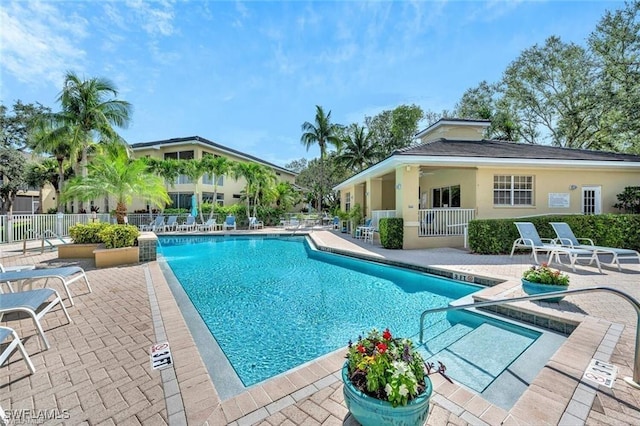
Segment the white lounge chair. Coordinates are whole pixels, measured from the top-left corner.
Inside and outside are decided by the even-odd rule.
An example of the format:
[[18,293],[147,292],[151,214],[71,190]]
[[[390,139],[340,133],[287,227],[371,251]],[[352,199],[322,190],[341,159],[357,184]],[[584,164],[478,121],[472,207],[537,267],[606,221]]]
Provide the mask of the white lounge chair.
[[197,229],[200,231],[213,231],[222,226],[221,224],[216,224],[216,219],[212,218],[208,219],[205,223],[197,225]]
[[186,222],[177,226],[177,230],[180,231],[192,231],[196,229],[196,218],[193,216],[189,215],[187,218]]
[[[6,283],[9,288],[10,292],[14,291],[12,282],[21,282],[21,288],[24,288],[26,284],[32,286],[34,281],[42,279],[59,279],[63,285],[71,306],[75,305],[68,287],[75,282],[83,279],[90,294],[92,290],[85,272],[82,267],[74,266],[53,268],[46,268],[5,272],[0,272],[0,283]],[[17,289],[19,292],[21,289]]]
[[12,338],[8,345],[0,354],[0,367],[6,361],[15,349],[19,350],[31,373],[35,373],[35,368],[32,362],[17,333],[13,329],[6,327],[0,326],[0,344],[6,340],[11,336]]
[[236,230],[236,221],[234,216],[230,215],[228,216],[227,216],[224,223],[223,224],[223,230],[226,230],[231,229]]
[[[636,259],[640,264],[640,252],[630,249],[599,246],[594,245],[593,239],[587,238],[577,238],[568,224],[563,222],[550,222],[558,238],[557,239],[561,245],[569,247],[594,251],[598,254],[612,255],[612,261],[606,265],[615,266],[621,271],[620,259]],[[585,244],[581,243],[581,239]]]
[[260,221],[255,217],[250,217],[249,220],[249,229],[255,229],[262,228],[264,227],[264,223],[261,221]]
[[165,223],[164,220],[164,216],[160,215],[159,214],[152,222],[147,225],[141,225],[140,227],[140,231],[154,231],[152,232],[160,231],[164,230]]
[[511,257],[517,248],[530,249],[536,263],[539,264],[537,256],[537,252],[549,253],[549,257],[547,263],[551,263],[554,258],[558,264],[563,264],[560,259],[560,255],[566,255],[569,260],[571,268],[575,273],[575,263],[580,259],[589,260],[589,265],[595,262],[601,274],[602,272],[599,260],[595,251],[566,247],[552,243],[544,243],[532,222],[514,222],[521,237],[514,241],[511,252]]
[[178,224],[177,220],[177,216],[173,215],[174,216],[169,216],[166,223],[163,227],[163,231],[175,231]]
[[[42,288],[14,293],[0,294],[0,320],[2,320],[3,315],[11,313],[25,313],[31,317],[46,348],[48,350],[50,346],[40,322],[41,318],[54,307],[59,304],[63,311],[67,319],[68,323],[72,322],[59,294],[56,290],[49,288]],[[53,296],[53,300],[48,300]]]

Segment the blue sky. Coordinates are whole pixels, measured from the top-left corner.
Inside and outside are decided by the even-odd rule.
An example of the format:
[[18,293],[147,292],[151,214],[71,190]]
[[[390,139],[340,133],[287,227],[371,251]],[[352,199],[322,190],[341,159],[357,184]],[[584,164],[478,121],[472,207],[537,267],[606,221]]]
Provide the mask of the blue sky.
[[553,35],[582,45],[605,11],[623,8],[624,2],[606,1],[405,1],[401,2],[317,1],[110,1],[3,1],[0,5],[0,101],[9,108],[16,99],[26,103],[39,102],[58,111],[56,100],[67,69],[87,78],[102,76],[113,80],[120,92],[119,97],[135,107],[131,126],[119,132],[130,143],[198,135],[281,166],[294,159],[318,157],[320,151],[315,147],[307,151],[300,141],[301,123],[314,120],[315,104],[332,111],[333,123],[350,124],[402,104],[416,104],[427,110],[452,109],[465,90],[484,80],[497,82],[507,65],[525,49]]

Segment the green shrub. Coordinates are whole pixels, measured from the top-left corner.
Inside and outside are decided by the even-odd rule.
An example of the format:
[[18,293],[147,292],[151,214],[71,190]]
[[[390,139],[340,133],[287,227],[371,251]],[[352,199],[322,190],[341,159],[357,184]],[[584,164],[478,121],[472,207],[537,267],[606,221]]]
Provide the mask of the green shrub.
[[601,215],[553,215],[524,218],[474,220],[470,222],[468,230],[469,246],[472,251],[479,254],[506,254],[510,253],[513,242],[520,237],[514,222],[530,222],[534,224],[541,238],[546,239],[553,239],[557,237],[549,222],[565,222],[572,228],[577,238],[591,238],[595,245],[640,250],[640,215],[626,214],[605,214]]
[[97,244],[103,242],[99,234],[106,227],[110,225],[105,222],[92,222],[94,223],[81,224],[77,224],[69,228],[69,233],[74,243],[79,244]]
[[182,215],[182,214],[186,215],[190,213],[190,210],[183,208],[167,208],[162,212],[166,215]]
[[381,218],[379,221],[379,225],[380,239],[382,246],[388,249],[403,249],[403,218]]
[[119,225],[115,224],[106,226],[100,233],[100,237],[102,241],[107,249],[114,248],[130,247],[134,245],[139,234],[139,231],[137,227],[133,225]]

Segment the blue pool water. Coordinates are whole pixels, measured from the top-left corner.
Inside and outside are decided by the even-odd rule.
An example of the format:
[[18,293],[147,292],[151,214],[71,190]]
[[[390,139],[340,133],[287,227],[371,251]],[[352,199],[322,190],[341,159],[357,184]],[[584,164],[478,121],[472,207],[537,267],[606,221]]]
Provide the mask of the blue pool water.
[[[304,237],[160,237],[160,252],[246,387],[342,347],[373,327],[381,329],[388,327],[396,336],[417,337],[420,313],[428,308],[445,306],[454,300],[477,291],[480,287],[420,273],[317,251],[310,248]],[[537,337],[526,332],[515,333],[507,327],[497,326],[478,315],[455,313],[430,315],[426,322],[428,342],[420,348],[427,358],[443,361],[454,378],[480,391]],[[485,353],[480,356],[471,356],[475,346],[493,339],[512,339],[512,350],[501,350],[502,358]],[[482,326],[489,331],[477,333]]]

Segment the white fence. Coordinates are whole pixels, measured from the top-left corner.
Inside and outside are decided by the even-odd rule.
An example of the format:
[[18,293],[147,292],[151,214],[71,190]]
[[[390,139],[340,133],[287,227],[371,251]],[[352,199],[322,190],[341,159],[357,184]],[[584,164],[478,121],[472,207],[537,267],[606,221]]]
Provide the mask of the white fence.
[[445,208],[439,209],[423,209],[419,210],[419,236],[423,237],[440,236],[465,236],[466,234],[469,221],[473,220],[475,216],[475,209]]
[[371,226],[376,229],[377,229],[379,224],[379,220],[382,218],[392,218],[396,217],[396,211],[394,210],[373,210],[372,213],[372,219]]
[[94,221],[110,222],[111,218],[109,214],[97,214],[95,218],[90,214],[37,214],[35,215],[13,215],[10,220],[7,215],[0,216],[0,243],[9,243],[27,240],[38,240],[44,236],[49,239],[56,236],[61,237],[65,237],[69,236],[69,228],[78,223],[88,223]]

